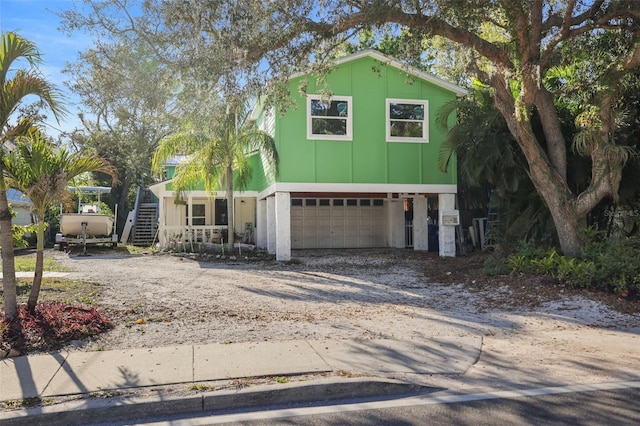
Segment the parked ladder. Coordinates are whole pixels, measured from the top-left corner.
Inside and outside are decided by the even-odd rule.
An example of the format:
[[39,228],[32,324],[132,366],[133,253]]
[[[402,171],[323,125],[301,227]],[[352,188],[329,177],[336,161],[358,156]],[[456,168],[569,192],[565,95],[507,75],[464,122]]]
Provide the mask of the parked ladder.
[[495,247],[499,233],[499,227],[500,219],[498,211],[497,206],[494,202],[494,191],[492,191],[490,197],[488,212],[485,230],[484,239],[483,250],[493,250]]

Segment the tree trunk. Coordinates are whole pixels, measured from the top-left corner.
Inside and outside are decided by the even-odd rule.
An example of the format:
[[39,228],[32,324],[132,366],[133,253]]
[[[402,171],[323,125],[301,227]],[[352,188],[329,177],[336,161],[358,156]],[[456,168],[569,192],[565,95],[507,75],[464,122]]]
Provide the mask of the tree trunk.
[[577,197],[570,190],[565,180],[551,163],[548,157],[538,142],[533,132],[527,110],[521,106],[522,110],[517,110],[515,101],[503,76],[494,76],[493,86],[496,90],[495,103],[496,107],[504,117],[511,132],[523,152],[529,166],[529,175],[536,189],[546,204],[552,216],[563,255],[571,257],[579,257],[581,253],[580,228],[580,219],[583,213],[576,208]]
[[581,253],[580,228],[580,216],[576,208],[576,197],[571,192],[565,182],[560,176],[557,171],[546,159],[539,147],[531,130],[529,123],[519,122],[520,129],[518,142],[528,160],[530,177],[537,191],[545,202],[552,216],[562,252],[567,257],[580,257]]
[[4,178],[4,169],[0,163],[0,237],[2,261],[3,287],[4,306],[5,320],[9,321],[16,317],[17,313],[17,303],[16,282],[13,243],[11,214],[9,210],[6,188],[6,184]]
[[552,95],[543,87],[536,91],[536,103],[537,109],[545,136],[547,145],[547,151],[552,164],[563,180],[567,180],[567,153],[566,142],[563,135]]
[[127,199],[128,191],[132,181],[133,173],[132,171],[128,171],[126,174],[124,179],[122,183],[120,196],[118,202],[118,207],[119,211],[125,213],[129,211],[127,203]]
[[44,218],[38,218],[37,237],[37,247],[35,269],[34,277],[27,305],[29,310],[31,313],[35,312],[35,308],[39,297],[43,275],[44,251],[44,229],[45,227]]
[[227,199],[228,232],[229,251],[232,253],[234,249],[235,239],[235,231],[234,208],[234,203],[233,180],[233,170],[232,166],[228,166],[226,171],[226,175],[225,177],[227,185],[226,191]]
[[4,310],[6,320],[12,320],[17,314],[17,304],[16,281],[13,244],[11,217],[6,199],[6,191],[0,189],[0,222],[2,251],[2,263]]

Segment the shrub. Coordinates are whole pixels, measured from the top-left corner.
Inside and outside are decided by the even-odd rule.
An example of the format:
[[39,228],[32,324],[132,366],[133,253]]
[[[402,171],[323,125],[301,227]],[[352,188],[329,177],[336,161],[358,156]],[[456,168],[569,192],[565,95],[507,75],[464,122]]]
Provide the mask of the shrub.
[[10,323],[4,322],[4,315],[0,313],[0,329],[2,340],[2,345],[7,348],[12,347],[22,352],[27,351],[57,349],[63,346],[68,341],[90,337],[99,334],[112,328],[111,320],[94,308],[87,308],[70,305],[58,302],[44,302],[37,305],[34,314],[29,312],[26,304],[19,305],[18,316]]
[[501,250],[497,250],[485,263],[485,273],[494,274],[514,273],[537,274],[552,276],[574,287],[589,288],[595,288],[616,293],[625,296],[640,296],[640,242],[640,237],[630,237],[623,239],[604,239],[592,231],[585,240],[582,259],[568,258],[560,255],[555,248],[547,248],[536,246],[531,243],[520,243],[517,247],[517,251],[506,256]]
[[640,295],[640,263],[638,259],[640,255],[640,237],[636,236],[622,239],[607,239],[590,241],[585,246],[584,259],[595,263],[595,269],[593,277],[594,284],[599,288],[621,294],[629,294]]

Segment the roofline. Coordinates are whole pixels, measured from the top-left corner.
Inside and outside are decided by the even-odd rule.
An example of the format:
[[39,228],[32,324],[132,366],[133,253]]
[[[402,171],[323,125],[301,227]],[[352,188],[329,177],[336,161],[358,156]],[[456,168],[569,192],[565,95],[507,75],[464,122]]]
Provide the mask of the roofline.
[[[384,63],[392,66],[397,69],[404,71],[416,77],[431,83],[454,93],[458,96],[466,96],[469,92],[468,90],[431,74],[411,66],[406,65],[397,60],[378,51],[373,49],[367,49],[349,55],[332,60],[329,64],[338,65],[346,63],[366,57],[370,57]],[[256,120],[264,108],[264,96],[260,96],[250,115],[252,119]],[[311,74],[311,71],[302,71],[293,74],[287,79],[289,80]]]
[[[385,55],[378,51],[373,49],[367,49],[353,54],[335,59],[331,63],[338,65],[366,57],[370,57],[404,71],[416,77],[432,83],[438,86],[453,92],[458,96],[464,96],[468,94],[468,90],[424,71],[422,71],[414,67],[404,64],[398,60],[389,56]],[[308,74],[308,73],[300,73],[293,76],[297,77]]]

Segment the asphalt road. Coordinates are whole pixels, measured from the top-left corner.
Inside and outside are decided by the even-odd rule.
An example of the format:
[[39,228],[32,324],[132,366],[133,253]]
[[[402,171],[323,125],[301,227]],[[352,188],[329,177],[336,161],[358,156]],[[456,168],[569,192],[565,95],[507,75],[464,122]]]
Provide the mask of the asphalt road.
[[578,387],[552,388],[531,391],[532,396],[519,396],[524,392],[497,392],[444,398],[431,394],[423,396],[383,401],[368,402],[346,401],[327,406],[287,407],[276,407],[266,411],[211,415],[206,414],[193,417],[155,419],[149,424],[139,420],[134,424],[173,425],[195,425],[216,424],[239,425],[439,425],[632,425],[640,425],[640,389],[637,385],[610,390],[581,391]]

